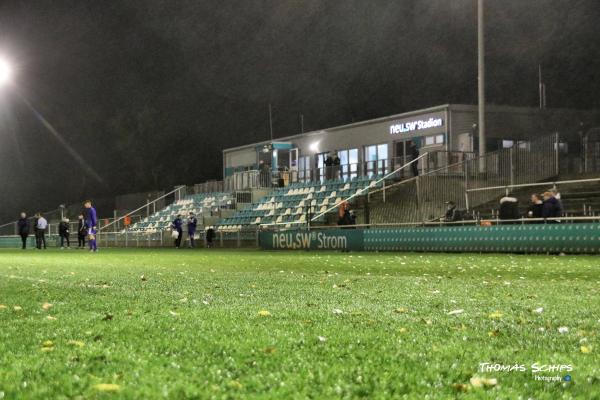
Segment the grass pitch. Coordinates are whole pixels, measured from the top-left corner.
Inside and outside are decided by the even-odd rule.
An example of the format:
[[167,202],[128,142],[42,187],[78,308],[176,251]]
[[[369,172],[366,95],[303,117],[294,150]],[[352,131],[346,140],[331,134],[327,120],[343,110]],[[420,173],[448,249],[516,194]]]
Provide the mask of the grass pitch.
[[[565,257],[488,255],[329,253],[236,251],[104,250],[97,254],[77,251],[0,251],[0,398],[216,398],[533,398],[537,399],[600,398],[600,339],[600,264],[597,257]],[[510,371],[482,370],[482,363],[497,364]],[[536,377],[560,377],[558,382],[537,381]],[[533,368],[560,370],[532,373]]]

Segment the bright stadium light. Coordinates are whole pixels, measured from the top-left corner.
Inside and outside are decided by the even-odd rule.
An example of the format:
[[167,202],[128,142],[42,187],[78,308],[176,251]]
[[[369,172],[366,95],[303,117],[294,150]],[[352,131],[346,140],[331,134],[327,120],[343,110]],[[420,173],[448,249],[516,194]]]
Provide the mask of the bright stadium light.
[[1,58],[0,59],[0,86],[3,86],[11,82],[12,76],[12,69],[10,65],[5,59]]

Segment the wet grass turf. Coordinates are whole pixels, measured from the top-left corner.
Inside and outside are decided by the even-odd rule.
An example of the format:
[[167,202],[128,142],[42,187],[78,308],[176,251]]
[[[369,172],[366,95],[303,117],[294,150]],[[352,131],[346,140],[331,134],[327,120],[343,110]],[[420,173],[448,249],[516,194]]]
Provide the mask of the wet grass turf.
[[[166,250],[102,250],[99,254],[51,250],[45,252],[0,250],[0,398],[287,398],[529,398],[600,398],[600,339],[600,266],[597,257],[565,257],[490,255],[334,253],[232,251],[178,251]],[[539,376],[571,376],[573,380],[547,383],[534,380],[530,370],[532,363],[572,365],[572,372],[543,372]],[[525,365],[527,372],[480,372],[481,362]]]

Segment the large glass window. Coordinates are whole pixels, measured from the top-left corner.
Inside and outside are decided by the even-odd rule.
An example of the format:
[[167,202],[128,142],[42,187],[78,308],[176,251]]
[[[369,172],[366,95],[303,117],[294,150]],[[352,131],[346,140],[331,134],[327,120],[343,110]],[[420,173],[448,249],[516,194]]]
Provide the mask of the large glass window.
[[341,165],[340,177],[344,180],[348,180],[354,178],[358,176],[358,149],[349,149],[345,150],[341,150],[337,152],[340,159],[340,167]]
[[311,173],[310,168],[311,170],[310,163],[310,156],[301,156],[298,160],[298,180],[302,182],[306,182],[310,181]]
[[389,172],[388,161],[388,144],[381,144],[379,145],[370,145],[365,147],[365,166],[367,176],[382,175]]

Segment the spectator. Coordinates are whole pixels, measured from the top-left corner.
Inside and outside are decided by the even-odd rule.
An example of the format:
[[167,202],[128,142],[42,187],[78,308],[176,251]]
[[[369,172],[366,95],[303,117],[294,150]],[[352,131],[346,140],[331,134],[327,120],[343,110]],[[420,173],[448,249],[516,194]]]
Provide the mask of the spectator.
[[[503,220],[518,220],[520,217],[518,207],[518,200],[514,197],[506,196],[500,199],[499,219]],[[517,222],[513,221],[511,222]]]
[[559,206],[560,212],[561,217],[563,213],[563,206],[560,192],[558,190],[556,187],[553,187],[550,191],[553,195],[556,200],[557,200]]
[[61,249],[64,249],[64,243],[66,240],[67,248],[70,248],[70,238],[69,219],[67,218],[63,218],[63,219],[59,224],[59,229],[60,245]]
[[262,160],[260,160],[259,165],[259,178],[261,186],[261,187],[268,188],[272,186],[271,179],[271,171],[269,165],[268,165]]
[[22,242],[22,249],[24,250],[26,249],[28,234],[29,236],[30,227],[29,222],[27,218],[27,216],[25,212],[21,212],[20,217],[17,223],[19,237],[20,235]]
[[446,201],[447,209],[443,218],[444,222],[454,222],[459,221],[461,220],[460,216],[460,213],[456,206],[456,204],[452,201],[448,201],[447,203]]
[[335,179],[340,179],[341,173],[341,161],[337,153],[338,152],[334,152],[333,160],[332,165],[333,163],[333,171],[332,178]]
[[332,174],[333,168],[333,159],[330,154],[328,154],[324,162],[326,180],[331,180],[332,178],[333,172]]
[[85,222],[83,213],[78,216],[78,249],[84,249],[85,247],[85,240],[87,232],[87,228]]
[[346,225],[348,220],[347,215],[349,212],[349,205],[345,200],[338,205],[338,225]]
[[98,231],[97,228],[98,222],[96,209],[92,205],[91,200],[87,200],[84,202],[84,206],[86,209],[86,218],[85,222],[87,231],[88,241],[90,252],[97,252],[97,248],[96,237]]
[[561,221],[552,218],[562,217],[562,207],[559,200],[555,198],[553,192],[548,191],[543,194],[543,199],[542,218],[546,219],[546,223],[557,223]]
[[213,246],[213,241],[215,237],[215,232],[213,228],[212,227],[208,227],[206,231],[206,244],[207,248],[212,248]]
[[[182,229],[183,223],[182,218],[181,220],[181,215],[177,215],[175,219],[172,223],[171,226],[174,232],[177,232],[178,234],[175,240],[174,244],[177,249],[179,249],[181,244],[183,233]],[[175,235],[172,236],[175,237]]]
[[190,211],[187,223],[187,227],[189,239],[190,242],[189,245],[190,248],[195,248],[195,235],[198,221],[194,213]]
[[46,243],[45,233],[48,226],[47,220],[43,217],[41,213],[37,212],[36,229],[36,245],[37,249],[41,250],[43,245],[44,250],[47,248]]
[[531,218],[543,218],[543,202],[538,194],[532,194],[531,197],[531,204],[528,210],[528,217]]
[[[410,146],[409,150],[411,158],[411,161],[415,160],[420,156],[418,147],[417,147],[415,143],[413,142]],[[418,161],[411,163],[411,169],[414,177],[417,177],[419,173],[418,168]]]

